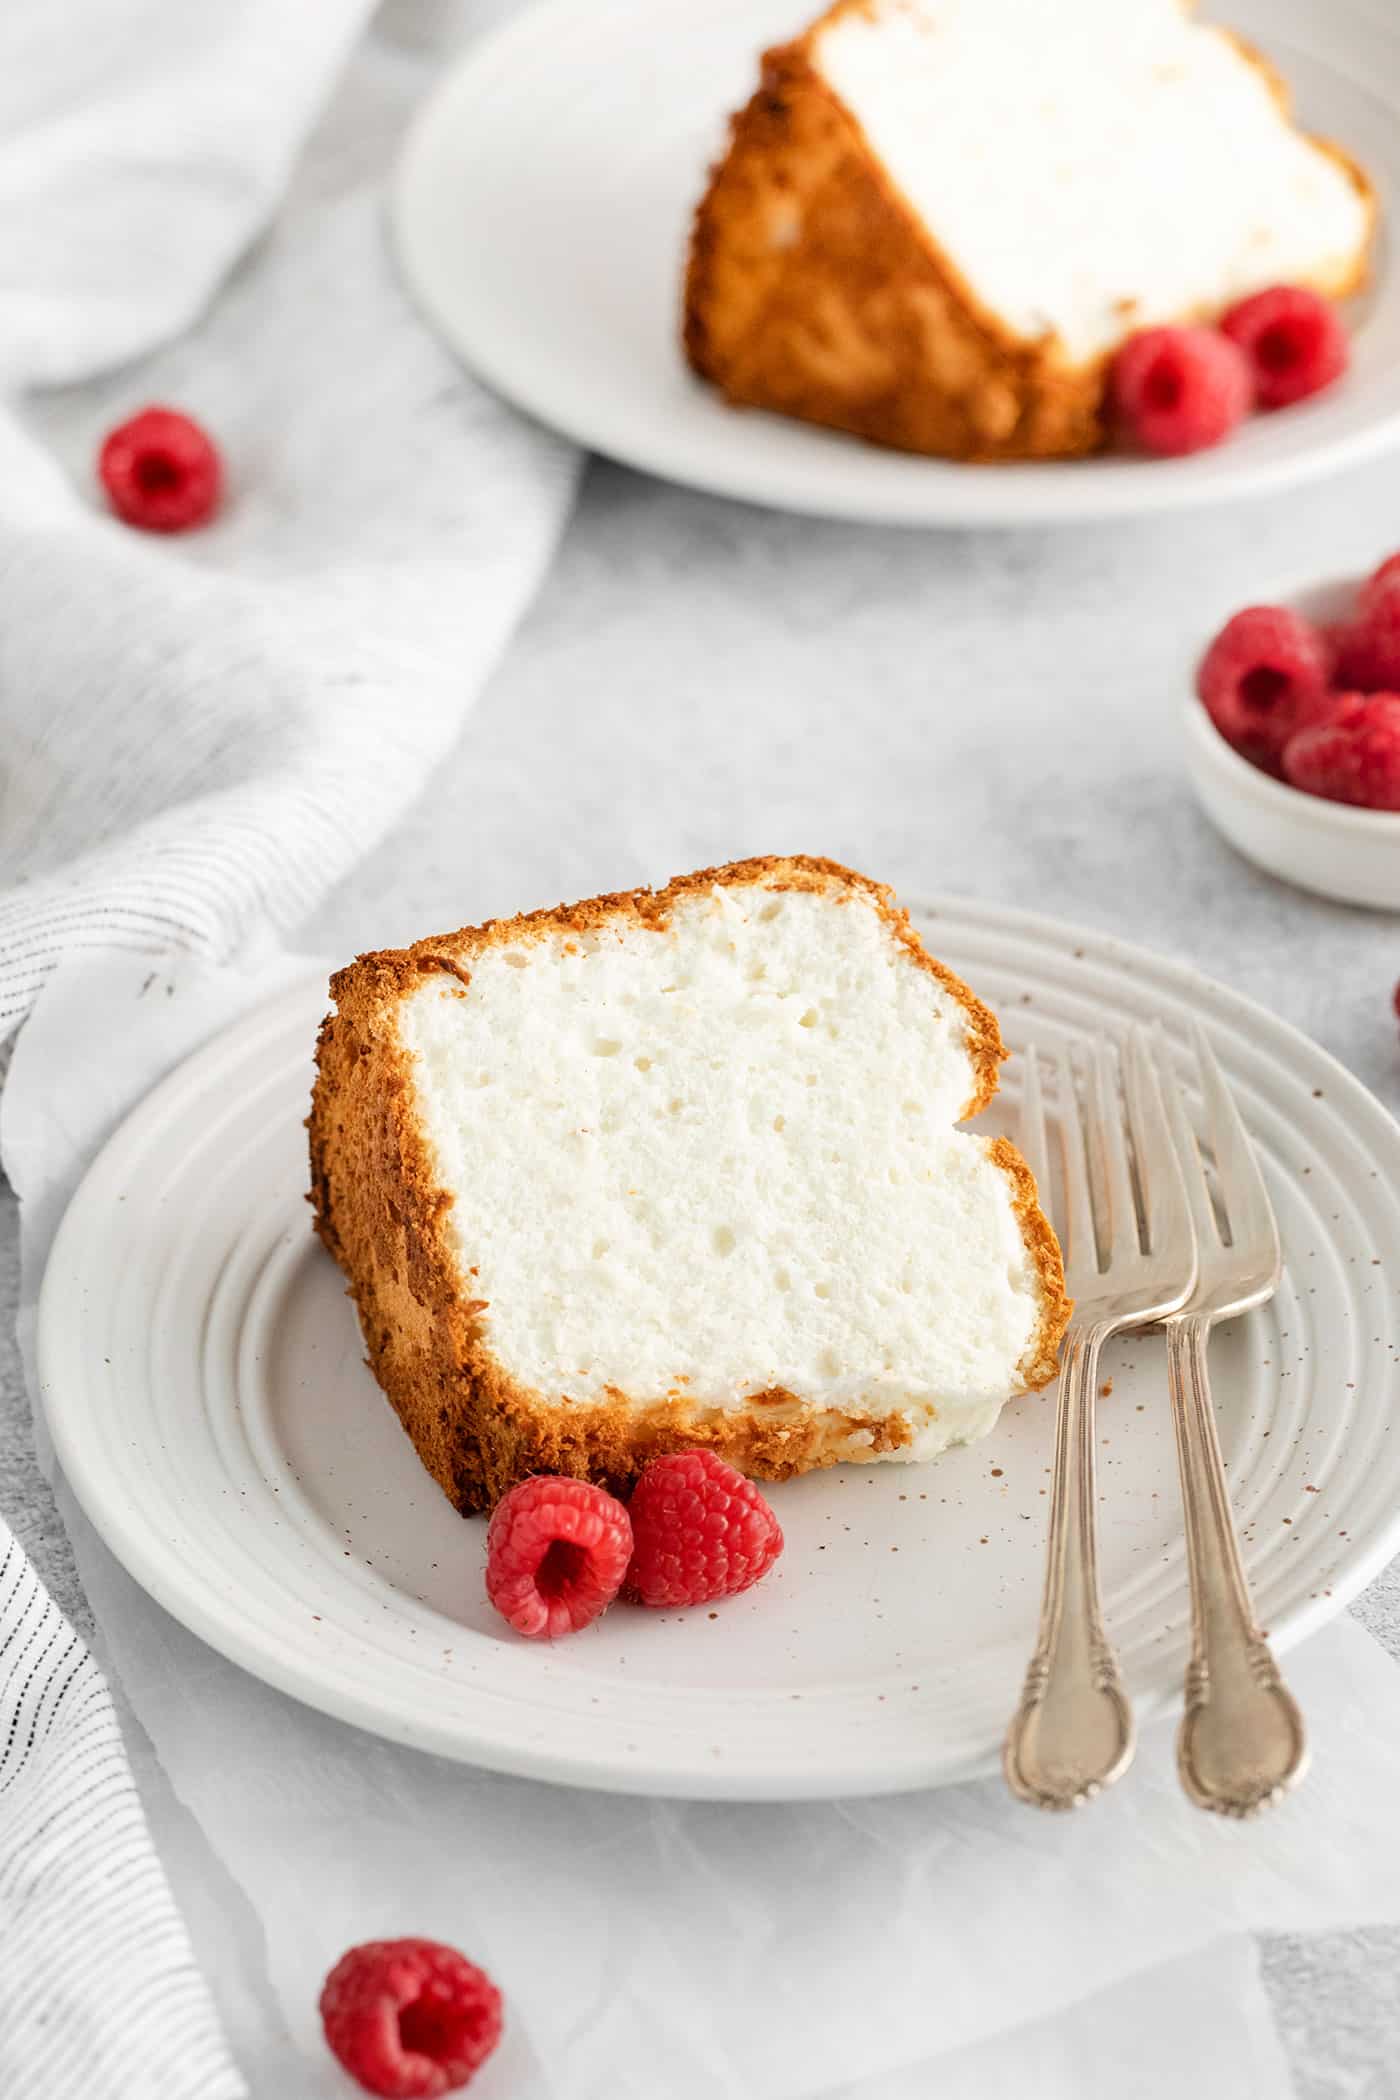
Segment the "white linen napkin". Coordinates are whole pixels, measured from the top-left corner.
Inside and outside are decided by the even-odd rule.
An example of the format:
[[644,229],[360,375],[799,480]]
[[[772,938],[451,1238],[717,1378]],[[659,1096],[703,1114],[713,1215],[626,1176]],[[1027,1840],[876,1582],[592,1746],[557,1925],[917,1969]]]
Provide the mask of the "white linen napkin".
[[[250,254],[299,146],[367,12],[367,0],[288,8],[277,0],[230,0],[214,16],[171,0],[76,0],[60,8],[0,10],[0,376],[13,398],[0,413],[0,676],[6,727],[0,866],[0,1036],[14,1027],[60,952],[118,946],[230,957],[254,931],[298,920],[424,786],[548,562],[576,473],[573,449],[524,423],[465,375],[406,305],[382,225],[385,169],[445,36],[480,9],[445,15],[424,49],[404,44],[425,10],[392,6],[354,59],[270,229]],[[176,540],[135,532],[107,517],[95,494],[92,463],[105,428],[153,399],[193,412],[223,447],[231,488],[220,519]],[[18,402],[19,389],[98,373],[185,325],[238,258],[244,259],[198,331],[115,378]]]
[[[212,1849],[184,1882],[167,1837],[177,1812],[155,1792],[151,1806],[202,1957],[249,2058],[264,2032],[286,2034],[276,2092],[330,2098],[341,2090],[318,2037],[314,2005],[321,1977],[344,1946],[367,1937],[420,1932],[458,1944],[489,1966],[509,1999],[508,2037],[474,2090],[491,2100],[926,2100],[1078,2100],[1124,2090],[1139,2100],[1177,2100],[1188,2079],[1196,2100],[1284,2100],[1290,2087],[1249,1934],[1384,1924],[1400,1920],[1400,1820],[1394,1813],[1394,1743],[1400,1730],[1400,1671],[1356,1623],[1343,1620],[1293,1655],[1289,1669],[1314,1733],[1315,1769],[1300,1794],[1259,1823],[1234,1827],[1191,1810],[1176,1785],[1169,1729],[1150,1730],[1130,1777],[1083,1815],[1047,1819],[1012,1801],[998,1781],[894,1799],[761,1808],[616,1799],[480,1773],[379,1741],[300,1706],[215,1656],[135,1588],[64,1492],[63,1507],[107,1658],[182,1806]],[[31,1347],[33,1294],[51,1232],[86,1158],[146,1085],[299,965],[278,956],[253,972],[180,961],[162,970],[152,1000],[146,960],[113,956],[61,964],[21,1036],[0,1110],[0,1141],[23,1200],[26,1270],[22,1338]],[[268,1991],[254,2006],[231,2004],[222,1982],[246,1957],[241,1909],[257,1920]],[[207,1903],[211,1867],[228,1875],[221,1903]]]
[[121,2100],[155,2090],[172,2100],[238,2100],[247,2090],[234,2067],[146,1828],[107,1686],[86,1647],[43,1590],[4,1522],[0,1519],[0,2091],[39,2099],[81,2094],[88,2100]]
[[[10,1035],[61,958],[178,951],[220,961],[303,915],[424,786],[547,564],[574,485],[573,449],[526,425],[466,377],[410,310],[395,278],[382,227],[384,177],[401,130],[443,51],[499,8],[392,4],[357,52],[371,0],[227,0],[215,11],[167,0],[67,0],[63,6],[0,9],[0,696],[0,1039]],[[241,2090],[144,1828],[107,1687],[0,1524],[0,2090],[38,2100],[220,2100]],[[110,519],[95,488],[94,459],[105,429],[153,400],[194,413],[222,449],[230,488],[219,520],[179,540],[145,537]],[[339,75],[333,109],[302,152]]]

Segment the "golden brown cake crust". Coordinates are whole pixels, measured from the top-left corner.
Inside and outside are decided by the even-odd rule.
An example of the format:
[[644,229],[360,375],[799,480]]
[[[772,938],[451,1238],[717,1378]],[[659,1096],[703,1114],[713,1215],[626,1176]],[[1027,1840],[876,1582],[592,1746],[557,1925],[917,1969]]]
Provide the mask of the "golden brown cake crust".
[[[683,337],[687,360],[734,405],[756,407],[844,431],[895,449],[968,461],[1024,460],[1089,454],[1107,442],[1104,404],[1107,358],[1074,365],[1054,338],[1036,342],[1016,336],[977,297],[886,173],[854,116],[827,86],[812,58],[816,34],[838,14],[863,9],[867,0],[841,0],[800,38],[763,55],[760,89],[731,122],[729,142],[696,213],[685,281]],[[1314,141],[1337,160],[1376,213],[1371,185],[1352,159],[1325,141]],[[1335,297],[1354,291],[1367,275],[1365,247],[1347,279],[1314,287]],[[1286,111],[1288,92],[1272,69],[1237,38]]]
[[[954,974],[929,955],[888,889],[827,860],[794,856],[753,859],[679,878],[658,892],[642,889],[494,922],[361,958],[331,979],[337,1009],[321,1026],[309,1132],[315,1229],[344,1272],[357,1306],[372,1368],[429,1471],[462,1513],[488,1509],[516,1482],[534,1473],[569,1473],[624,1490],[652,1455],[705,1444],[754,1477],[771,1480],[905,1445],[912,1434],[904,1415],[871,1420],[816,1406],[781,1388],[756,1394],[739,1411],[701,1407],[676,1390],[638,1408],[625,1394],[562,1407],[516,1383],[492,1357],[480,1321],[486,1302],[474,1296],[442,1229],[452,1198],[440,1188],[414,1111],[412,1071],[395,1026],[397,1003],[425,971],[456,975],[466,997],[473,957],[493,945],[593,930],[625,918],[662,931],[676,900],[689,892],[736,884],[866,895],[917,965],[930,971],[963,1007],[976,1084],[965,1113],[974,1115],[993,1096],[1004,1051],[995,1018]],[[1013,1202],[1043,1286],[1043,1320],[1019,1372],[1027,1389],[1048,1381],[1069,1313],[1058,1246],[1036,1203],[1033,1178],[1014,1147],[999,1139],[988,1148],[1014,1184]]]

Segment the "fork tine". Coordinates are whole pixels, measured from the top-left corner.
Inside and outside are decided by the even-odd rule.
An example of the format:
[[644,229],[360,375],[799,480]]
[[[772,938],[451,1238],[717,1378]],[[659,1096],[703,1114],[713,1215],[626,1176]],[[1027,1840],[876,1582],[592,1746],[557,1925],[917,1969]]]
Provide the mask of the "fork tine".
[[1023,1060],[1024,1075],[1020,1121],[1020,1149],[1035,1179],[1043,1208],[1047,1210],[1050,1202],[1049,1163],[1043,1092],[1038,1058],[1034,1045],[1029,1045]]
[[1075,1079],[1073,1047],[1067,1042],[1058,1062],[1057,1084],[1064,1158],[1065,1215],[1062,1221],[1067,1261],[1087,1275],[1098,1274],[1099,1262],[1090,1194],[1083,1121]]
[[1200,1249],[1219,1242],[1219,1225],[1210,1194],[1196,1132],[1170,1052],[1162,1023],[1158,1021],[1153,1024],[1153,1050],[1155,1067],[1166,1103],[1168,1119],[1177,1158],[1180,1163],[1193,1225]]
[[1256,1241],[1271,1248],[1276,1265],[1281,1258],[1277,1221],[1256,1157],[1232,1095],[1202,1026],[1196,1023],[1193,1033],[1221,1196],[1233,1245],[1244,1246]]
[[[1196,1182],[1207,1213],[1211,1207],[1194,1141],[1174,1078],[1155,1055],[1146,1029],[1138,1023],[1131,1029],[1124,1055],[1124,1085],[1141,1189],[1148,1247],[1155,1254],[1200,1235],[1206,1224],[1196,1206]],[[1170,1119],[1163,1095],[1176,1105],[1177,1120]]]
[[1113,1053],[1102,1038],[1094,1043],[1091,1050],[1092,1102],[1089,1137],[1095,1194],[1103,1200],[1100,1222],[1110,1265],[1140,1253],[1138,1217],[1124,1134],[1123,1119]]

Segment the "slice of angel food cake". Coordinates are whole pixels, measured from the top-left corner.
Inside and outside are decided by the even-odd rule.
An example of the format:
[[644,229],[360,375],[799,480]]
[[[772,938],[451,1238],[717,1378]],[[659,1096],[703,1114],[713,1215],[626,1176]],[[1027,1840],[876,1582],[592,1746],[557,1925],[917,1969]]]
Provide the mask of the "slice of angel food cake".
[[1365,281],[1377,214],[1371,182],[1341,147],[1310,137],[1293,122],[1286,85],[1267,60],[1228,30],[1198,21],[1186,0],[840,0],[794,40],[764,54],[758,91],[738,115],[695,217],[685,291],[684,346],[691,365],[730,401],[834,427],[894,448],[973,461],[1090,454],[1108,438],[1108,365],[1128,336],[1156,325],[1214,322],[1237,302],[1281,284],[1340,299]]
[[994,1015],[924,947],[889,889],[824,859],[753,858],[644,889],[487,924],[360,959],[334,977],[309,1125],[316,1225],[356,1299],[371,1365],[428,1470],[462,1513],[486,1510],[530,1474],[571,1474],[623,1491],[655,1455],[706,1446],[754,1478],[776,1480],[843,1461],[923,1460],[989,1432],[1007,1399],[1050,1380],[1069,1313],[1059,1249],[1027,1166],[1011,1143],[956,1128],[991,1100],[1004,1052]]

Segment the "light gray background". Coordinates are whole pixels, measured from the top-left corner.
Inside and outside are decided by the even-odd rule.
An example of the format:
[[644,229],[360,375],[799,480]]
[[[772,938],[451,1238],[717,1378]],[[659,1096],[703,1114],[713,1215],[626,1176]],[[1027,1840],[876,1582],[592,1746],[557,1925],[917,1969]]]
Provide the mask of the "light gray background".
[[[1368,565],[1400,544],[1400,467],[1383,464],[1280,501],[1165,523],[1009,534],[901,533],[785,518],[673,490],[595,463],[551,578],[450,758],[415,809],[305,928],[301,946],[338,955],[751,853],[803,850],[841,858],[909,893],[971,892],[1108,929],[1227,979],[1312,1035],[1400,1110],[1400,1037],[1389,1001],[1400,967],[1400,921],[1316,901],[1252,870],[1214,836],[1195,808],[1179,762],[1176,719],[1194,651],[1219,614],[1285,584]],[[1400,1932],[1269,1942],[1265,1967],[1302,2100],[1384,2100],[1400,2095]],[[35,1464],[12,1329],[18,1278],[13,1198],[0,1201],[0,1504],[54,1595],[82,1626],[87,1616],[58,1518]],[[1358,1615],[1400,1658],[1400,1562],[1356,1606]]]

